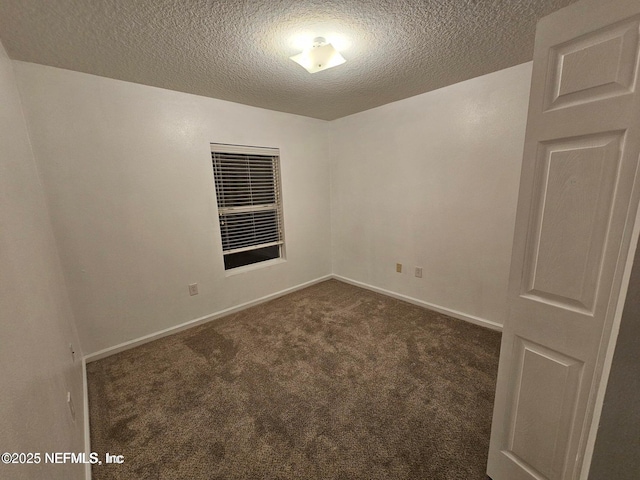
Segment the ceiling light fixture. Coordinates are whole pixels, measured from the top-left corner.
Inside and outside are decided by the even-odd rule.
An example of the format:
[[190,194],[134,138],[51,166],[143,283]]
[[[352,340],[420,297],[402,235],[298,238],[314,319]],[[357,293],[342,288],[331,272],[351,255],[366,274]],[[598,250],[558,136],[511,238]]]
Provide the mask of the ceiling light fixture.
[[301,65],[310,73],[314,73],[340,65],[346,62],[343,56],[329,43],[322,37],[318,37],[314,39],[312,47],[306,49],[301,53],[290,57],[290,59]]

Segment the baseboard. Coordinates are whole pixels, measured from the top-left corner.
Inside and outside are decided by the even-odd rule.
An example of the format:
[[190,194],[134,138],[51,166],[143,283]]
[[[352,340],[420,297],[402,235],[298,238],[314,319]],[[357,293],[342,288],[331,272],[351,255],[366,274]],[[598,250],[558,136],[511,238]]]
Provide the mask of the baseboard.
[[181,324],[116,345],[85,356],[83,361],[90,363],[115,354],[161,338],[214,320],[243,310],[277,298],[320,282],[333,278],[334,277],[331,274],[291,287],[260,298],[201,317],[186,322]]
[[[83,392],[83,409],[84,431],[84,450],[88,458],[91,452],[89,408],[88,390],[88,386],[86,365],[86,361],[83,357],[82,362]],[[85,480],[91,480],[92,476],[91,471],[91,464],[87,463],[85,465]]]
[[332,278],[341,281],[385,295],[417,305],[446,315],[497,331],[502,331],[502,325],[496,322],[470,315],[408,296],[394,292],[338,275],[333,274]]
[[[83,361],[83,370],[85,377],[85,390],[86,388],[86,364],[164,337],[214,320],[266,302],[331,278],[392,297],[472,323],[498,331],[502,331],[502,325],[495,322],[444,307],[368,284],[335,274],[330,274],[325,276],[291,287],[257,299],[232,307],[161,330],[84,356]],[[86,432],[88,432],[88,412],[87,410],[86,425]]]

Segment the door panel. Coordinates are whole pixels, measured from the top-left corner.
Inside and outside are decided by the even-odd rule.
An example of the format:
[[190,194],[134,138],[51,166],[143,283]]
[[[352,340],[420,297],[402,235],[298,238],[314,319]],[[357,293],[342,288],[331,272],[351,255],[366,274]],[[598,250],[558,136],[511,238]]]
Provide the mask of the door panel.
[[[576,402],[583,366],[582,362],[520,338],[516,337],[514,357],[516,364],[512,381],[515,389],[514,401],[511,407],[508,448],[504,451],[515,462],[530,470],[542,473],[548,479],[560,479],[566,460],[566,446],[576,413]],[[548,388],[540,389],[540,384],[545,384]]]
[[504,325],[487,474],[494,480],[566,480],[579,478],[603,363],[615,314],[638,204],[639,191],[637,177],[640,152],[640,97],[637,92],[640,40],[640,3],[636,0],[582,0],[541,20],[537,30],[531,91],[509,285],[509,316]]
[[[545,110],[555,109],[631,93],[636,75],[636,66],[634,62],[637,55],[639,20],[636,18],[630,21],[625,21],[618,25],[609,26],[600,30],[550,49],[550,79],[545,97]],[[599,68],[592,68],[595,64]]]
[[611,212],[614,191],[617,184],[619,162],[623,136],[621,132],[541,143],[537,177],[532,201],[536,208],[531,217],[535,223],[530,226],[528,242],[530,246],[525,266],[526,276],[529,280],[523,295],[533,300],[552,302],[561,307],[592,315]]

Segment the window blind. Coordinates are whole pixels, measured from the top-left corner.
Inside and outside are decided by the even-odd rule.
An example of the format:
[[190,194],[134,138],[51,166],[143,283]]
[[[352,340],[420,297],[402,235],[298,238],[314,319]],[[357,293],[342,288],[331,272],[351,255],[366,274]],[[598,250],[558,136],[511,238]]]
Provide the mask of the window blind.
[[282,221],[280,189],[279,154],[277,149],[212,144],[212,158],[223,252],[225,255],[243,252],[283,244]]

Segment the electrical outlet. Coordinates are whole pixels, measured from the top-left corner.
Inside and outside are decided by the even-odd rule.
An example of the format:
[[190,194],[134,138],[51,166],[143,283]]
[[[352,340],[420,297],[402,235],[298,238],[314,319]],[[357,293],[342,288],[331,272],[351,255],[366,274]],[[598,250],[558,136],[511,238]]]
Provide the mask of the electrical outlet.
[[422,277],[423,270],[422,267],[415,267],[415,277],[419,278],[423,278]]
[[401,273],[402,271],[402,264],[398,263],[396,265],[396,271],[397,273]]
[[75,408],[74,405],[73,401],[71,397],[71,393],[67,391],[67,402],[70,413],[73,421],[75,422],[76,418]]
[[193,283],[195,284],[189,284],[189,293],[192,297],[193,296],[198,294],[198,287],[197,283]]
[[72,359],[72,363],[75,362],[75,351],[73,346],[70,342],[69,347],[69,348],[71,355]]

